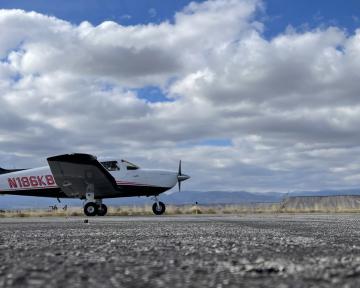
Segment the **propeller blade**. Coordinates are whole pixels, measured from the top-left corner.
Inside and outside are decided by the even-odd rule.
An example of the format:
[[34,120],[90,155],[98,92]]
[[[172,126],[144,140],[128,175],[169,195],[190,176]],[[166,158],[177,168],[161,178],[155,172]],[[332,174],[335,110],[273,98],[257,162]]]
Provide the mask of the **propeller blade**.
[[190,178],[190,176],[183,174],[182,175],[181,163],[181,159],[179,162],[179,168],[177,177],[179,190],[180,192],[181,188],[181,182],[186,180]]
[[181,159],[179,162],[178,177],[178,183],[179,193],[181,190],[181,182],[179,178],[180,175],[181,177]]

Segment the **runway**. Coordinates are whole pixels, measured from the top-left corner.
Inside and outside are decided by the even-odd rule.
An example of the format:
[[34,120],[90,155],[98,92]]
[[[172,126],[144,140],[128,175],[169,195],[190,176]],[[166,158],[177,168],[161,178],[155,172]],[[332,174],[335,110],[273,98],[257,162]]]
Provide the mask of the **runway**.
[[88,218],[90,223],[84,223],[85,217],[63,218],[0,218],[0,287],[177,287],[360,287],[360,214],[337,215],[316,215],[312,214],[294,215],[266,215],[209,216],[121,217],[106,217]]

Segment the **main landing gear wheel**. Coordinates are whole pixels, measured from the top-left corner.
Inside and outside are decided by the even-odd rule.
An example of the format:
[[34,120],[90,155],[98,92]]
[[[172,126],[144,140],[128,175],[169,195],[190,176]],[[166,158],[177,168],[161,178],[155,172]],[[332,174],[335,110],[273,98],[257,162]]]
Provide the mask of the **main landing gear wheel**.
[[159,201],[160,202],[155,202],[152,207],[152,209],[155,215],[161,215],[165,212],[166,208],[164,203]]
[[105,204],[101,204],[99,205],[98,206],[98,210],[97,215],[100,216],[105,216],[107,213],[107,206]]
[[97,204],[92,202],[88,202],[84,207],[84,212],[86,216],[94,216],[98,214],[98,206]]

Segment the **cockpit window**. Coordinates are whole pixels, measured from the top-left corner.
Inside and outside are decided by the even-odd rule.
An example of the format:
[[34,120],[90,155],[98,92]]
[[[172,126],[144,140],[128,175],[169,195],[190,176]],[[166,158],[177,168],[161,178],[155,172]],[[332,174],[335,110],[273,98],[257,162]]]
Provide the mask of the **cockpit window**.
[[101,162],[102,165],[109,171],[116,171],[120,170],[119,165],[118,167],[118,162],[116,161],[104,161],[106,162]]
[[125,160],[120,160],[126,165],[128,171],[129,170],[136,170],[140,168],[136,165],[132,163]]

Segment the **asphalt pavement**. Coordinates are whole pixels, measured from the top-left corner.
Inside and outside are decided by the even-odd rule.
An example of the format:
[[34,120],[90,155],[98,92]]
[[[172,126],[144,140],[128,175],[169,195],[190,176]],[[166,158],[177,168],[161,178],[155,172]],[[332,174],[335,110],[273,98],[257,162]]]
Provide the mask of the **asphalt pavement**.
[[[318,215],[314,214],[294,215],[270,215],[202,216],[106,217],[87,218],[83,217],[63,218],[0,218],[0,287],[197,287],[360,287],[360,214],[340,215]],[[84,219],[89,219],[89,223],[84,223]]]

